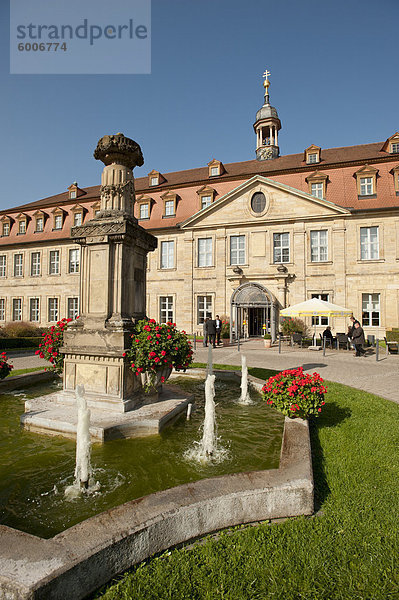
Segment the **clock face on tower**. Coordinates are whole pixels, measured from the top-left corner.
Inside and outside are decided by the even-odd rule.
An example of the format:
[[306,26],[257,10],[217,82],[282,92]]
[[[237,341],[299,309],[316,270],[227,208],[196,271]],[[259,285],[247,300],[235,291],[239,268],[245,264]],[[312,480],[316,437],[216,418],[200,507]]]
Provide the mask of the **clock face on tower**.
[[257,160],[268,160],[273,159],[278,157],[278,148],[276,147],[262,147],[257,150]]

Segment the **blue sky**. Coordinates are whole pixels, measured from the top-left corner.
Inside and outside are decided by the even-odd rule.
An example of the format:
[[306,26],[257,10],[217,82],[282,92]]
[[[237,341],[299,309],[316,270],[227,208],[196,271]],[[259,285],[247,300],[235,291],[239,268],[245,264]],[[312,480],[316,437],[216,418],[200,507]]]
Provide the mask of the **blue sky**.
[[150,75],[9,75],[9,10],[7,0],[1,0],[0,13],[0,107],[2,139],[0,208],[4,209],[64,191],[75,179],[82,187],[99,184],[102,164],[91,157],[98,140],[103,135],[121,131],[141,144],[145,165],[135,171],[136,176],[143,176],[153,169],[165,172],[203,166],[215,157],[225,163],[254,159],[255,137],[252,127],[256,112],[263,102],[262,74],[266,66],[271,72],[270,101],[277,108],[282,124],[279,140],[281,154],[301,152],[313,142],[323,148],[361,144],[384,140],[399,129],[398,107],[399,91],[397,39],[399,16],[399,0],[337,0],[333,2],[306,0],[152,0],[152,70]]

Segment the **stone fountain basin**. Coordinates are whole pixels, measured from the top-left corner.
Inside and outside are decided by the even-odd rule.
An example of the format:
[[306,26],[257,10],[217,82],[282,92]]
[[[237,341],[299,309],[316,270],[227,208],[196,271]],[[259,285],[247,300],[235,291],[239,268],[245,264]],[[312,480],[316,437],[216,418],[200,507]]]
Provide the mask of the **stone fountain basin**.
[[[279,468],[275,469],[226,475],[179,486],[134,500],[104,512],[70,528],[50,539],[42,539],[5,526],[0,526],[0,597],[9,600],[58,599],[73,598],[79,600],[100,587],[114,576],[154,554],[188,541],[228,527],[286,517],[313,514],[313,480],[309,431],[307,420],[285,418]],[[249,376],[248,381],[257,388],[264,383]]]

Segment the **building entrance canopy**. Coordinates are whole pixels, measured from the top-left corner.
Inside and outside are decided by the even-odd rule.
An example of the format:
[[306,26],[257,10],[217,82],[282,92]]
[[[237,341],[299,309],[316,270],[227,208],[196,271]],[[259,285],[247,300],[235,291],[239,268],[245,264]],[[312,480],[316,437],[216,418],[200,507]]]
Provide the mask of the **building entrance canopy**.
[[271,334],[274,340],[276,336],[279,310],[277,301],[271,292],[259,284],[255,283],[246,283],[237,288],[233,293],[231,300],[230,319],[230,334],[231,338],[246,338],[252,336],[260,336],[267,332]]

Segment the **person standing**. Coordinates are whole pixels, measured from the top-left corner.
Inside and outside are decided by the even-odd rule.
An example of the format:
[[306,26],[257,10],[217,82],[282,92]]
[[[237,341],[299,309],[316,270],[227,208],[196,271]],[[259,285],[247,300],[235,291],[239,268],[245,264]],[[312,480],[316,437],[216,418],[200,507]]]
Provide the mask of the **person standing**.
[[215,323],[216,331],[216,344],[219,345],[221,344],[221,340],[220,340],[222,328],[222,322],[218,315],[216,315]]
[[352,334],[352,341],[355,346],[356,352],[355,356],[358,357],[365,355],[366,351],[362,348],[365,343],[365,338],[363,329],[358,321],[355,322]]
[[209,341],[209,345],[210,343],[215,349],[216,345],[215,343],[216,333],[216,327],[215,320],[208,318],[207,322],[206,323],[206,330]]

